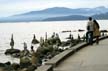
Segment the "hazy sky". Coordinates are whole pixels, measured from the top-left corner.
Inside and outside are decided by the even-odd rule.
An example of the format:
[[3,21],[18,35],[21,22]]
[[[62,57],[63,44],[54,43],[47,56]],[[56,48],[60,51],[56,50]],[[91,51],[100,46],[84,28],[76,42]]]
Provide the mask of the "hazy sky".
[[39,10],[51,7],[62,7],[77,8],[91,8],[95,7],[102,6],[108,7],[108,0],[0,0],[0,16],[6,16],[15,14],[27,12],[37,10]]

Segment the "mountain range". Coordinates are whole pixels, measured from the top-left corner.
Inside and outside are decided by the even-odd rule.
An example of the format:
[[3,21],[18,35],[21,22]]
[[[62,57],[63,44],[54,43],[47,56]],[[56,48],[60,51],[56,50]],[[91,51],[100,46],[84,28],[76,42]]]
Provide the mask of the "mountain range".
[[57,21],[72,20],[85,20],[88,18],[86,17],[92,16],[93,18],[100,19],[108,19],[108,8],[107,8],[103,6],[99,6],[101,7],[91,8],[80,8],[74,9],[62,7],[58,7],[48,8],[43,10],[37,11],[33,11],[21,14],[19,14],[7,17],[1,18],[0,17],[0,22],[26,22],[41,21]]

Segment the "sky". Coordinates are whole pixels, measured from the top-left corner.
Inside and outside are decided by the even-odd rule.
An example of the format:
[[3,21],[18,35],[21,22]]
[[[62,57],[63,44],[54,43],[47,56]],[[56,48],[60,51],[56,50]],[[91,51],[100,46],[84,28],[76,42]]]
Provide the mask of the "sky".
[[100,6],[104,6],[108,8],[108,0],[0,0],[0,17],[3,17],[17,14],[24,13],[31,11],[41,10],[44,9],[54,7],[61,7],[76,8],[92,8]]

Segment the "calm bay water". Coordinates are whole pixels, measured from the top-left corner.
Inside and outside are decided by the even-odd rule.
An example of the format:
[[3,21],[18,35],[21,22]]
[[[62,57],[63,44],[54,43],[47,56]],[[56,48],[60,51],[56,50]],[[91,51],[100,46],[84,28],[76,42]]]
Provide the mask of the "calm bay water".
[[[84,35],[86,31],[82,32],[79,32],[76,30],[81,29],[86,30],[86,27],[87,21],[57,21],[55,22],[31,22],[27,23],[29,22],[19,23],[0,23],[0,62],[4,63],[5,62],[9,61],[13,62],[17,62],[18,64],[19,60],[20,59],[13,58],[9,56],[5,56],[4,53],[6,49],[10,48],[9,42],[10,44],[11,34],[15,35],[14,36],[15,45],[14,47],[18,49],[21,49],[22,51],[23,47],[23,42],[26,42],[28,46],[28,49],[30,49],[31,43],[33,36],[34,33],[39,41],[40,37],[45,37],[45,33],[47,32],[49,38],[53,33],[54,32],[58,33],[62,41],[63,41],[67,40],[65,38],[69,36],[70,33],[73,34],[74,38],[77,38],[78,33],[79,34],[82,36]],[[101,30],[106,29],[108,29],[108,20],[98,20],[99,24],[100,24],[100,28]],[[70,30],[74,32],[63,33],[60,31],[66,31],[64,30]]]

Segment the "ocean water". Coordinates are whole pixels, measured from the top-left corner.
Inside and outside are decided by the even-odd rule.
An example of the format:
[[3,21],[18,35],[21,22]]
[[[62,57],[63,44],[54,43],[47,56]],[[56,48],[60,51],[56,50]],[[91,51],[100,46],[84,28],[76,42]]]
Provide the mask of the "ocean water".
[[[4,63],[8,61],[17,63],[19,62],[19,59],[15,58],[13,58],[10,56],[8,56],[4,55],[5,50],[9,48],[10,48],[10,47],[9,43],[10,45],[11,34],[13,34],[15,43],[14,49],[15,48],[22,50],[23,48],[23,43],[26,42],[29,50],[30,50],[31,42],[33,38],[33,34],[35,34],[37,39],[40,40],[40,37],[44,37],[45,39],[45,34],[47,31],[48,39],[53,33],[54,32],[58,33],[62,41],[66,41],[66,37],[68,37],[70,33],[73,34],[74,38],[77,38],[79,33],[81,37],[86,33],[86,31],[87,20],[83,20],[85,21],[63,21],[47,22],[28,22],[12,23],[0,23],[0,62]],[[108,20],[98,20],[100,27],[101,30],[108,29]],[[68,31],[66,30],[70,30],[73,32],[62,33],[62,31]],[[78,32],[78,29],[81,29],[86,30],[83,32]]]

